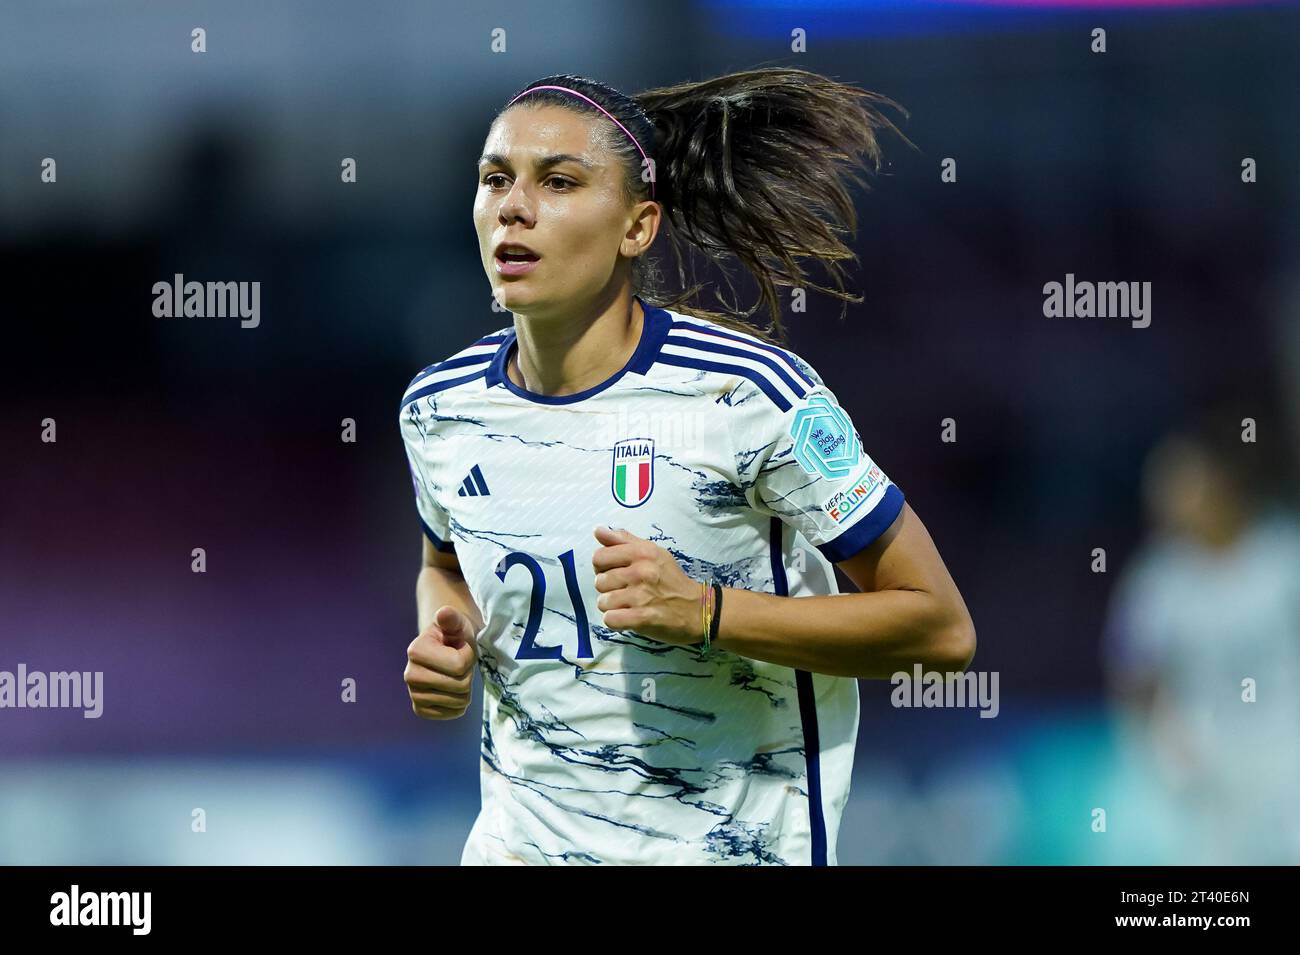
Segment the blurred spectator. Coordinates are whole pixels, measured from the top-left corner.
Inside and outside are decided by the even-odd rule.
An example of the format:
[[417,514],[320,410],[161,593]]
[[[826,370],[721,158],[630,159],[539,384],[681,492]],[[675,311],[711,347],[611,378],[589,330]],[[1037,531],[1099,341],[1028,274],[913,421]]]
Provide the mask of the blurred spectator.
[[[1300,572],[1300,524],[1293,508],[1274,495],[1281,469],[1263,459],[1282,431],[1272,416],[1258,419],[1271,432],[1256,443],[1243,442],[1241,406],[1206,412],[1193,426],[1167,435],[1151,450],[1143,470],[1143,497],[1152,532],[1120,578],[1110,606],[1103,649],[1127,772],[1125,794],[1111,814],[1144,805],[1143,819],[1122,819],[1125,832],[1146,843],[1143,852],[1128,851],[1124,861],[1187,864],[1280,864],[1300,862]],[[1161,822],[1165,839],[1155,842],[1149,825]]]

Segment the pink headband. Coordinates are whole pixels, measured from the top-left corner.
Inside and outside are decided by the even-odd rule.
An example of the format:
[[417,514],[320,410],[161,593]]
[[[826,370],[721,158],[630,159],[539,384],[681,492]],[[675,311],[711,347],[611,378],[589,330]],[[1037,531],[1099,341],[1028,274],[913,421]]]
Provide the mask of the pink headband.
[[[575,90],[565,87],[554,85],[542,85],[527,89],[516,96],[506,105],[509,106],[522,97],[537,90],[557,90],[566,92],[579,97],[598,109],[620,128],[635,145],[645,161],[649,161],[648,157],[637,140],[625,126],[607,110],[594,100]],[[650,182],[650,188],[652,199],[654,198],[654,188],[653,165],[651,165],[652,175]]]

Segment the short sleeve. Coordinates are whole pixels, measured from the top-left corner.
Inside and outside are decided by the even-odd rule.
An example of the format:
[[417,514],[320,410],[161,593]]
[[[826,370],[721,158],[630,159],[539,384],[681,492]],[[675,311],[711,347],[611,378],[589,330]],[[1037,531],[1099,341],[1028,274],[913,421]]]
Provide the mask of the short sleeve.
[[424,533],[438,551],[451,552],[455,549],[450,534],[448,513],[436,502],[421,452],[424,442],[411,418],[404,413],[401,424],[402,436],[413,486],[417,513]]
[[737,466],[747,499],[756,511],[777,517],[798,531],[832,563],[842,562],[870,545],[889,528],[903,509],[904,495],[863,446],[858,430],[835,396],[808,365],[792,355],[808,387],[798,400],[777,403],[757,389],[744,403],[752,407],[739,420]]

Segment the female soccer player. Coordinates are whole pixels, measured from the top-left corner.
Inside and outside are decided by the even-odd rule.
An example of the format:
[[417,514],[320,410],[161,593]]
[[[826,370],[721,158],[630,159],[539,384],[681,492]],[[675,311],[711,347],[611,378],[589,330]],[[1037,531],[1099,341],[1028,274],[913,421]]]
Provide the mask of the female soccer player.
[[[431,719],[458,718],[469,707],[475,663],[482,676],[481,810],[464,848],[462,864],[539,863],[835,864],[838,824],[848,793],[859,711],[856,678],[886,678],[901,670],[963,671],[975,651],[973,622],[923,524],[866,449],[848,415],[810,365],[738,318],[689,307],[680,241],[714,258],[736,257],[756,280],[780,336],[778,285],[816,288],[847,301],[836,263],[853,255],[836,233],[856,223],[844,181],[864,156],[879,162],[876,131],[889,123],[870,105],[875,95],[798,69],[761,69],[629,96],[571,74],[541,79],[514,96],[493,120],[480,161],[474,215],[482,261],[496,299],[514,321],[417,374],[402,398],[400,421],[423,528],[424,565],[417,582],[419,634],[409,647],[405,678],[415,713]],[[675,299],[656,289],[643,262],[667,225],[684,290]],[[798,260],[819,259],[837,280],[835,289],[811,283]],[[831,564],[838,565],[862,592],[840,596]]]

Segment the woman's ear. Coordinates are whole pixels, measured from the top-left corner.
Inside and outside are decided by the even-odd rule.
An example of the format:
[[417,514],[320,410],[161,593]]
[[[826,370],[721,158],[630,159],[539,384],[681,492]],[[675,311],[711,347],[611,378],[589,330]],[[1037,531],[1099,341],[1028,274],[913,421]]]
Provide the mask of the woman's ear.
[[636,204],[633,209],[633,217],[620,248],[621,253],[630,258],[636,258],[646,253],[653,244],[662,219],[662,210],[658,203],[650,201],[643,201]]

